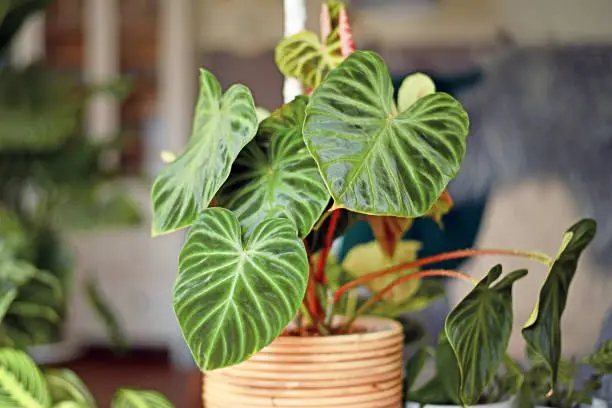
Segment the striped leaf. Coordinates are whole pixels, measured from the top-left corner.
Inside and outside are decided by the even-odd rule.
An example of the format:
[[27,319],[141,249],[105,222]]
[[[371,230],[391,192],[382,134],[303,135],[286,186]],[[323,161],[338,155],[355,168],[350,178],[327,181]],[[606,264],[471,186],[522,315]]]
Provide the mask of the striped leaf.
[[301,238],[306,237],[323,212],[330,198],[328,191],[321,177],[315,162],[305,146],[302,135],[302,126],[308,97],[300,96],[293,101],[285,105],[261,123],[257,136],[241,153],[234,164],[231,174],[219,197],[218,205],[232,210],[238,217],[244,227],[251,230],[266,217],[286,217],[294,223]]
[[51,396],[52,401],[55,405],[61,402],[73,402],[79,407],[96,408],[96,403],[89,389],[77,375],[72,371],[68,369],[50,369],[45,372],[45,377]]
[[436,90],[435,85],[432,79],[426,75],[421,73],[415,73],[405,78],[402,83],[398,92],[398,107],[401,112],[407,109],[419,99],[424,96],[435,93]]
[[174,308],[185,339],[197,363],[202,370],[211,370],[233,365],[241,362],[273,341],[296,314],[304,295],[308,276],[308,263],[304,246],[291,222],[283,218],[264,219],[253,230],[251,234],[245,235],[237,218],[231,211],[217,207],[204,210],[191,229],[180,256],[179,273],[174,289]]
[[340,42],[323,45],[315,32],[303,31],[283,39],[277,46],[275,50],[275,60],[279,69],[285,76],[297,78],[302,84],[308,88],[316,88],[328,74],[333,69],[339,65],[343,59],[340,48]]
[[43,375],[33,361],[23,352],[15,349],[14,349],[4,348],[0,350],[0,407],[23,408],[49,408],[51,404],[50,396]]
[[512,307],[512,287],[515,281],[527,275],[527,270],[518,270],[510,273],[493,286],[502,273],[501,265],[496,265],[459,304],[448,315],[445,322],[445,333],[449,343],[455,355],[460,375],[460,384],[448,384],[450,377],[445,379],[445,391],[449,393],[454,390],[458,390],[458,398],[452,398],[467,406],[473,405],[478,401],[485,389],[492,381],[504,358],[512,329],[513,314]]
[[358,51],[347,58],[314,92],[307,108],[303,132],[307,147],[317,162],[336,207],[373,215],[388,215],[402,217],[416,217],[425,214],[439,197],[449,181],[457,174],[464,154],[469,119],[459,103],[447,94],[437,93],[421,98],[407,110],[398,113],[393,100],[393,89],[387,66],[379,56],[371,52]]
[[42,319],[54,323],[58,323],[60,320],[60,316],[53,308],[36,300],[33,299],[29,301],[14,301],[8,311],[7,314],[13,315],[23,319],[36,318]]
[[561,319],[566,303],[570,284],[575,273],[580,255],[593,239],[596,233],[596,224],[594,220],[584,219],[569,228],[565,233],[561,248],[554,262],[540,291],[538,301],[530,317],[522,329],[522,334],[532,355],[543,360],[551,371],[551,388],[556,384],[561,354]]
[[59,403],[54,405],[53,404],[53,408],[90,408],[90,406],[88,405],[72,401],[63,401]]
[[161,394],[155,391],[151,391],[128,389],[121,389],[116,392],[111,404],[111,408],[174,408],[174,405],[165,397]]
[[202,70],[200,80],[200,93],[195,112],[192,135],[186,150],[174,161],[166,165],[157,178],[152,188],[153,218],[152,232],[153,236],[166,233],[189,226],[195,220],[198,213],[209,205],[214,196],[229,176],[231,166],[242,149],[255,136],[258,121],[252,96],[249,90],[242,85],[232,85],[223,96],[220,85],[214,76],[207,71]]

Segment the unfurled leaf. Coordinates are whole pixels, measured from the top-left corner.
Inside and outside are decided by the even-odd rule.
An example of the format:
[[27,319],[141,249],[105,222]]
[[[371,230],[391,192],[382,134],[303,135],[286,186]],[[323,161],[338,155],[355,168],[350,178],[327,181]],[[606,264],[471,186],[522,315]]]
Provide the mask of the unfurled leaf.
[[556,258],[540,291],[538,301],[529,319],[522,330],[522,334],[531,352],[544,360],[550,370],[551,378],[551,388],[554,388],[557,379],[559,363],[561,356],[561,319],[566,303],[570,284],[575,273],[580,255],[594,237],[596,232],[596,222],[585,218],[574,225],[566,231],[560,251]]
[[174,408],[174,405],[164,396],[162,394],[155,391],[150,391],[130,389],[121,389],[116,392],[111,404],[111,408]]
[[200,80],[200,92],[195,111],[192,135],[185,151],[173,162],[165,166],[155,181],[152,191],[153,215],[152,235],[159,235],[189,226],[193,222],[200,211],[208,207],[214,196],[226,180],[230,173],[231,166],[242,149],[255,136],[258,121],[252,96],[249,90],[243,85],[232,85],[223,96],[220,85],[212,74],[202,69]]
[[518,270],[510,273],[493,286],[502,273],[501,265],[497,265],[485,276],[467,296],[462,299],[446,318],[445,327],[446,336],[454,352],[461,376],[459,391],[459,399],[463,405],[474,405],[479,399],[496,374],[504,358],[511,332],[513,319],[512,302],[512,287],[515,281],[527,275],[527,270]]
[[65,401],[73,402],[83,407],[96,408],[96,403],[91,393],[88,388],[78,376],[72,371],[68,369],[50,369],[45,372],[45,378],[50,392],[52,403],[56,404]]
[[404,301],[399,303],[395,303],[383,301],[378,302],[370,313],[377,316],[392,318],[396,318],[403,314],[416,312],[425,309],[434,302],[444,297],[445,293],[445,288],[443,282],[439,280],[423,279],[421,282],[417,291]]
[[435,85],[432,79],[426,75],[421,73],[417,73],[407,76],[402,83],[398,92],[398,107],[401,112],[407,109],[412,105],[420,98],[427,95],[435,93],[436,90]]
[[432,356],[434,352],[429,346],[424,346],[417,350],[407,361],[405,365],[404,388],[408,393],[416,382],[428,358]]
[[279,69],[285,76],[296,78],[307,88],[316,88],[328,74],[333,69],[339,65],[343,58],[340,52],[340,42],[333,44],[327,43],[324,47],[316,33],[304,31],[282,39],[275,49],[275,60]]
[[[346,256],[343,262],[343,268],[355,278],[374,272],[389,268],[405,263],[414,261],[417,257],[417,253],[422,247],[421,243],[414,241],[403,241],[398,244],[396,254],[391,258],[387,257],[383,252],[380,246],[375,242],[371,242],[358,245],[352,248]],[[386,303],[400,304],[408,299],[418,291],[421,282],[420,279],[413,279],[397,285],[392,289],[382,298]],[[372,292],[376,293],[382,290],[388,285],[400,277],[416,272],[418,269],[408,269],[397,273],[386,275],[377,279],[372,280],[367,283],[368,287]]]
[[0,407],[23,408],[51,408],[51,403],[50,396],[43,375],[33,361],[24,352],[14,349],[4,348],[0,350]]
[[441,229],[443,226],[442,221],[442,217],[450,211],[454,204],[452,199],[446,189],[430,209],[427,213],[427,216],[431,217],[438,225]]
[[389,257],[393,257],[398,243],[412,224],[413,220],[410,218],[405,218],[386,216],[372,216],[370,215],[365,218],[370,225],[374,236],[381,247],[382,251]]
[[612,340],[608,340],[594,353],[584,359],[584,363],[591,364],[599,373],[612,374]]
[[465,142],[468,130],[468,117],[459,103],[447,94],[437,93],[421,98],[407,110],[398,113],[393,100],[393,87],[387,66],[379,56],[371,52],[358,51],[351,55],[337,68],[331,72],[323,83],[314,92],[307,108],[303,131],[306,145],[318,164],[324,180],[333,198],[335,207],[372,215],[388,215],[400,217],[417,217],[426,213],[440,196],[447,184],[457,173],[465,151]]
[[202,370],[211,370],[233,365],[241,362],[273,341],[294,317],[303,299],[308,278],[308,262],[304,246],[291,222],[285,218],[265,219],[256,226],[250,234],[245,235],[236,216],[229,210],[221,208],[211,208],[203,211],[188,234],[186,242],[180,256],[179,272],[174,289],[174,308],[185,339],[197,363]]
[[308,151],[303,141],[302,128],[304,113],[308,98],[304,96],[298,96],[295,100],[283,106],[260,124],[256,138],[250,142],[240,154],[235,162],[230,176],[218,197],[218,205],[233,211],[246,229],[250,230],[259,224],[265,217],[286,217],[296,226],[301,238],[306,237],[327,206],[330,196],[318,170],[317,165]]
[[96,314],[103,324],[111,345],[117,353],[122,353],[126,351],[128,347],[127,340],[119,322],[117,315],[112,309],[108,301],[99,287],[96,281],[90,278],[86,284],[86,298],[94,313]]

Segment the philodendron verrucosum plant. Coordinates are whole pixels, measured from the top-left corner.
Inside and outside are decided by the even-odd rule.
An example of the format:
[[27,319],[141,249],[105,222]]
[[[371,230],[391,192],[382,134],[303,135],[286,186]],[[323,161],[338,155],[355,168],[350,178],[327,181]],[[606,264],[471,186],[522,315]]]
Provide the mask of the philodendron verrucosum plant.
[[[354,51],[346,10],[338,1],[323,4],[321,39],[312,33],[300,33],[282,40],[276,51],[276,61],[283,74],[300,79],[309,95],[298,96],[259,123],[250,90],[241,85],[232,85],[224,94],[213,74],[202,69],[192,135],[186,150],[166,166],[157,177],[152,190],[154,236],[190,227],[180,258],[179,272],[174,289],[174,308],[186,341],[201,369],[212,370],[240,363],[281,335],[293,319],[300,335],[333,335],[359,329],[352,324],[355,318],[379,303],[393,303],[393,288],[406,284],[418,299],[414,283],[428,276],[451,276],[470,279],[460,272],[441,270],[418,271],[418,267],[446,260],[481,255],[504,255],[521,256],[553,264],[547,255],[513,250],[463,250],[410,261],[397,256],[399,240],[414,218],[425,216],[438,220],[453,204],[444,187],[458,172],[464,154],[469,124],[467,114],[453,97],[435,91],[432,81],[421,73],[406,79],[395,102],[387,64],[374,52]],[[329,254],[333,239],[342,234],[352,219],[361,215],[371,224],[386,260],[379,270],[349,270],[355,279],[348,281],[338,278],[342,269]],[[340,308],[346,293],[391,275],[395,277],[359,307]],[[461,331],[450,338],[459,363],[465,351],[458,343]],[[348,311],[339,326],[332,315]],[[544,322],[539,318],[532,326],[539,331]],[[365,248],[364,255],[371,255],[371,249]],[[534,340],[534,348],[544,348]],[[538,316],[548,317],[547,309]]]

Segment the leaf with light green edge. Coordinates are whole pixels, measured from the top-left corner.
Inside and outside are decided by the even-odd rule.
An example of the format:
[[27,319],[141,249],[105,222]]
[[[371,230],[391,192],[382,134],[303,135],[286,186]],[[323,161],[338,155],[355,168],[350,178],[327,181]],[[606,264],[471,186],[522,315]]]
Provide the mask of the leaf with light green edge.
[[612,340],[608,340],[601,345],[594,353],[587,357],[583,359],[584,362],[593,366],[598,372],[606,374],[612,374]]
[[306,148],[302,135],[302,128],[304,113],[308,100],[307,96],[299,96],[291,102],[286,104],[261,123],[257,135],[240,154],[235,162],[230,176],[218,196],[218,205],[233,211],[246,229],[251,230],[266,217],[286,217],[295,224],[301,238],[306,237],[322,214],[330,200],[330,196],[318,170],[317,165]]
[[456,176],[465,152],[465,145],[469,124],[467,115],[459,103],[447,94],[437,93],[421,98],[407,110],[398,113],[393,100],[393,88],[387,65],[379,56],[371,52],[357,51],[336,68],[314,92],[307,107],[303,132],[307,147],[317,162],[321,173],[334,201],[334,207],[372,215],[387,215],[401,217],[417,217],[426,213],[442,193],[448,182]]
[[464,405],[473,405],[478,401],[485,389],[491,382],[498,370],[504,358],[512,329],[513,316],[512,305],[512,287],[515,281],[527,275],[527,270],[519,270],[509,273],[498,282],[493,285],[501,275],[502,271],[501,265],[497,265],[483,278],[469,294],[465,296],[453,310],[448,315],[445,322],[445,333],[449,343],[455,355],[460,374],[459,399]]
[[340,64],[343,58],[340,52],[340,42],[327,44],[324,48],[316,33],[307,31],[303,31],[287,37],[280,41],[275,50],[275,60],[279,69],[285,76],[296,78],[304,85],[308,88],[316,88],[331,71]]
[[265,108],[261,107],[256,107],[256,113],[259,124],[260,123],[269,116],[270,116],[271,112]]
[[84,407],[95,408],[97,405],[90,391],[83,381],[72,371],[68,369],[49,369],[44,373],[48,388],[50,392],[52,403],[56,404],[65,401],[73,402]]
[[51,404],[50,396],[44,378],[42,374],[34,362],[24,352],[14,349],[4,348],[0,350],[0,407],[23,408],[49,408]]
[[436,92],[436,88],[432,79],[428,76],[422,73],[415,73],[406,77],[403,81],[398,92],[398,107],[401,112],[407,109],[416,102],[419,98]]
[[200,211],[208,207],[214,196],[229,176],[231,167],[240,152],[255,136],[258,121],[252,95],[244,85],[232,85],[223,96],[220,84],[210,72],[201,69],[199,98],[196,106],[192,134],[186,149],[177,159],[165,166],[157,177],[152,189],[153,216],[152,229],[153,236],[171,232],[191,225]]
[[383,317],[396,318],[401,315],[415,312],[423,310],[433,303],[439,300],[445,296],[445,288],[443,282],[439,280],[426,279],[422,279],[417,291],[404,301],[397,304],[396,303],[381,301],[377,303],[371,311],[370,314]]
[[15,299],[17,295],[17,290],[14,284],[10,282],[4,281],[0,281],[0,323],[1,323],[7,311]]
[[406,362],[405,367],[404,384],[404,388],[408,393],[416,382],[424,366],[428,359],[434,355],[433,349],[429,346],[423,346],[416,351]]
[[12,282],[15,286],[19,287],[30,281],[38,272],[40,271],[28,262],[16,260],[8,260],[0,263],[0,281],[5,281]]
[[[385,269],[416,260],[418,251],[422,248],[422,243],[415,241],[403,241],[397,244],[397,249],[394,256],[390,258],[385,254],[380,246],[377,242],[371,242],[357,245],[350,250],[343,261],[342,267],[356,279],[367,274]],[[398,285],[391,289],[383,298],[386,303],[401,304],[417,292],[421,283],[421,279],[412,279]],[[400,272],[386,275],[377,279],[369,281],[366,285],[372,292],[377,293],[381,291],[388,285],[400,277],[416,272],[419,269],[407,269]]]
[[160,393],[155,391],[139,390],[123,388],[117,391],[114,396],[111,404],[111,408],[174,408],[174,405],[164,396]]
[[54,408],[89,408],[92,406],[72,401],[62,401],[52,407]]
[[30,301],[14,301],[8,310],[6,315],[14,315],[24,319],[33,318],[38,318],[46,320],[53,323],[57,323],[61,320],[59,314],[51,307],[44,304],[36,303],[34,299]]
[[303,299],[308,278],[308,261],[304,246],[291,222],[283,218],[264,220],[246,236],[236,216],[227,209],[217,207],[204,210],[188,233],[186,242],[180,255],[179,272],[174,288],[174,309],[184,336],[198,366],[203,370],[212,370],[238,364],[271,343],[294,317]]
[[530,317],[522,329],[522,334],[530,351],[544,360],[551,372],[551,388],[554,388],[557,379],[559,363],[561,356],[561,319],[566,303],[570,285],[577,267],[580,255],[596,235],[596,221],[589,219],[583,219],[569,228],[566,232],[559,252],[540,291],[537,303]]

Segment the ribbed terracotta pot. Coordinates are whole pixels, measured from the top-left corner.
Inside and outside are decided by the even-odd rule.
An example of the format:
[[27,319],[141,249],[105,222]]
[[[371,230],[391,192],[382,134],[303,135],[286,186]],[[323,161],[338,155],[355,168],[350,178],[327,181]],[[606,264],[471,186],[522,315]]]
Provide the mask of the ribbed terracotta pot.
[[269,346],[239,365],[206,373],[204,377],[203,390],[204,408],[212,408],[288,407],[297,408],[345,407],[350,408],[400,408],[402,404],[402,361],[403,331],[400,324],[392,320],[373,317],[362,317],[355,322],[356,327],[364,329],[364,333],[323,337],[279,337]]

